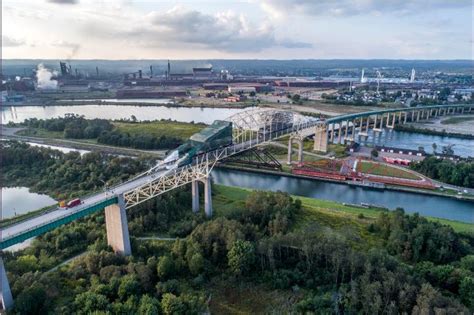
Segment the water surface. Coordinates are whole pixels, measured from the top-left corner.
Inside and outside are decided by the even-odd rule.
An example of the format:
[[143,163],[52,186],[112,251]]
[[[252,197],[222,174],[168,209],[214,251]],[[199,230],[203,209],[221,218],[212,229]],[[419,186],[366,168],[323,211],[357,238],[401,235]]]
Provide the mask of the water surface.
[[223,185],[241,187],[259,190],[283,191],[295,195],[313,198],[329,200],[354,204],[367,203],[394,209],[398,207],[404,208],[407,213],[413,213],[417,212],[422,215],[460,221],[470,223],[474,223],[474,202],[459,200],[452,198],[387,190],[372,190],[364,188],[335,183],[281,176],[223,169],[214,169],[213,174],[214,182]]
[[228,108],[182,107],[150,106],[116,105],[65,105],[63,106],[23,106],[9,107],[5,106],[1,108],[2,116],[2,124],[6,124],[10,122],[18,123],[30,118],[45,119],[58,117],[62,117],[66,114],[71,113],[83,115],[88,119],[98,118],[111,120],[118,119],[130,119],[133,114],[139,121],[169,119],[184,122],[199,122],[209,124],[216,120],[223,120],[234,114],[246,110],[242,108]]
[[11,218],[17,215],[23,214],[49,206],[56,204],[55,200],[47,195],[30,192],[28,188],[24,187],[1,187],[1,218],[3,219],[7,218]]

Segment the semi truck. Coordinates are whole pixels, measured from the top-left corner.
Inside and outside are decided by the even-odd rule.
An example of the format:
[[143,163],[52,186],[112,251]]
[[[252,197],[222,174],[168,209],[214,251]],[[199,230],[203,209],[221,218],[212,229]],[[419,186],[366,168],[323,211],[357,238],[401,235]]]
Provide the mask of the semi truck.
[[81,200],[78,198],[74,198],[76,199],[70,200],[70,201],[66,203],[66,207],[69,208],[71,208],[81,204]]

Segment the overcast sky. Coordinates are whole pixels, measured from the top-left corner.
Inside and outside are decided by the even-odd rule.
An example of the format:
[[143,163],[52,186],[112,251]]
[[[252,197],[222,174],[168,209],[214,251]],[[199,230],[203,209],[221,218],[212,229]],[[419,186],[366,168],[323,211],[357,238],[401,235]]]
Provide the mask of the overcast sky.
[[473,59],[473,0],[261,0],[147,1],[121,0],[114,1],[88,0],[2,0],[2,58],[101,59],[176,59],[252,58],[267,59],[349,58],[436,59]]

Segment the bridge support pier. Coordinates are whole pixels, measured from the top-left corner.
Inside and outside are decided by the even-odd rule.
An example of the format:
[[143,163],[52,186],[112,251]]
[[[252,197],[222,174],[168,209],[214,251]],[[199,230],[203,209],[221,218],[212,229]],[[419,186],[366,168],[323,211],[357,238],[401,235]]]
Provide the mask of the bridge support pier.
[[118,203],[105,207],[105,216],[107,236],[108,245],[110,245],[116,253],[119,253],[126,256],[131,255],[131,249],[128,225],[123,194],[118,197]]
[[199,183],[197,180],[193,180],[191,186],[192,184],[192,211],[195,213],[199,212]]
[[[314,150],[317,151],[323,152],[327,152],[328,138],[328,133],[326,124],[321,126],[316,126],[315,134],[314,139]],[[355,127],[355,125],[354,124],[353,127],[353,131]]]
[[195,214],[199,212],[199,182],[202,182],[204,185],[204,207],[205,213],[207,217],[212,217],[213,210],[212,205],[212,195],[211,180],[211,176],[209,175],[203,179],[195,180],[191,181],[192,189],[192,210]]
[[12,307],[14,303],[9,283],[4,265],[3,259],[0,255],[0,277],[1,283],[0,300],[2,308],[0,309],[6,310]]
[[292,161],[292,144],[293,142],[291,137],[289,138],[288,147],[288,151],[287,164],[290,165],[291,165]]
[[204,204],[205,213],[207,217],[212,217],[213,212],[212,203],[211,179],[211,175],[208,175],[207,177],[203,179],[204,187],[204,198],[205,206]]

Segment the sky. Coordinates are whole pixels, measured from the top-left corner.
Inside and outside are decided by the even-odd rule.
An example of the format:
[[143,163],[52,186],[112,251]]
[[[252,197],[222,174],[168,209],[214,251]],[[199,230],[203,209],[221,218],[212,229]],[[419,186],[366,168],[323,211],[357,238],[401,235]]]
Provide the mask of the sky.
[[178,1],[92,0],[2,0],[2,58],[7,59],[246,59],[473,59],[473,0],[230,0]]

